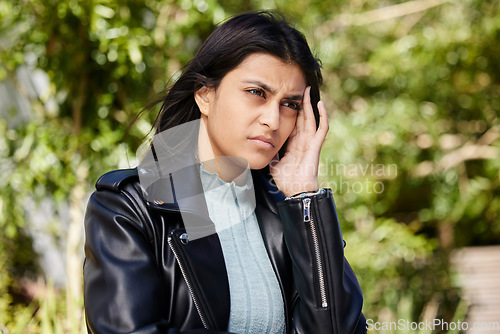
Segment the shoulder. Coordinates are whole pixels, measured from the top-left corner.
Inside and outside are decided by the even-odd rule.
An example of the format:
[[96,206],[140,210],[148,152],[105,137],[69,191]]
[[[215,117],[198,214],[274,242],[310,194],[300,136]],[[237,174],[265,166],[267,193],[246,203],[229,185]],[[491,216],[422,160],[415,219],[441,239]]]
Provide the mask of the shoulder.
[[136,167],[131,169],[121,169],[108,172],[102,175],[97,181],[95,185],[95,190],[91,196],[87,208],[87,214],[91,213],[94,211],[107,210],[111,212],[120,213],[136,216],[143,217],[147,211]]
[[132,231],[140,231],[149,241],[152,237],[150,225],[152,224],[151,218],[140,184],[137,169],[126,169],[114,170],[106,173],[99,178],[96,183],[96,189],[90,197],[87,206],[85,216],[85,222],[86,232],[94,236],[99,234],[103,229],[109,232],[105,235],[116,234],[115,230]]
[[136,167],[131,169],[124,169],[114,170],[106,173],[99,178],[96,183],[96,190],[111,190],[115,192],[119,192],[127,185],[133,184],[139,181],[138,173]]

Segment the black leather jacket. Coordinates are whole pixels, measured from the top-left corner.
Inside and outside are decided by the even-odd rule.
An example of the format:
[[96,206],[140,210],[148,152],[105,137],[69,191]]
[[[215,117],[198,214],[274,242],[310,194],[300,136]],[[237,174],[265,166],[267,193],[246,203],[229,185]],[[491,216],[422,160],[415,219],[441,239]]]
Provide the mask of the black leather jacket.
[[[223,333],[227,330],[230,311],[228,280],[221,247],[217,233],[188,242],[180,237],[185,231],[179,207],[171,203],[164,203],[151,198],[145,200],[136,169],[114,171],[106,174],[97,181],[96,190],[90,198],[85,219],[86,240],[85,244],[84,287],[85,307],[88,331],[94,333]],[[268,254],[283,294],[287,333],[366,333],[366,320],[361,312],[363,299],[356,277],[344,257],[342,236],[331,192],[304,198],[275,202],[261,172],[253,172],[256,201],[256,214]],[[185,183],[188,188],[192,178]]]

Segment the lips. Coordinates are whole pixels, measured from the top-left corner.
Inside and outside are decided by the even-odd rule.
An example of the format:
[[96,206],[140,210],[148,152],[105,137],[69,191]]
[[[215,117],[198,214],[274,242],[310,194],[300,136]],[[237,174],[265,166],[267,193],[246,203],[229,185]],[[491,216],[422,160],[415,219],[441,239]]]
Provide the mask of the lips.
[[255,136],[257,137],[253,137],[249,138],[249,140],[262,147],[267,148],[273,148],[275,147],[273,139],[268,137],[262,136]]

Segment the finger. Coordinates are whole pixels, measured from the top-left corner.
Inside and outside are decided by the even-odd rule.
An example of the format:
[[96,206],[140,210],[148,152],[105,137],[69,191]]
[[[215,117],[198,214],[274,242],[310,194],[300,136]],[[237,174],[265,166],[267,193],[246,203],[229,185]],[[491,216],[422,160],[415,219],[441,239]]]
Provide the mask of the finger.
[[308,86],[304,94],[303,104],[304,124],[303,129],[307,132],[311,133],[315,133],[316,131],[316,125],[313,108],[312,107],[310,95],[311,88],[312,87]]
[[327,113],[326,108],[322,100],[317,103],[320,118],[319,122],[319,126],[317,131],[316,134],[321,142],[323,142],[329,130],[328,114]]
[[300,132],[304,127],[305,123],[304,113],[305,115],[304,109],[305,103],[306,105],[305,100],[307,93],[308,88],[307,86],[304,92],[304,96],[302,102],[302,108],[297,114],[297,118],[296,122],[295,129],[299,129]]

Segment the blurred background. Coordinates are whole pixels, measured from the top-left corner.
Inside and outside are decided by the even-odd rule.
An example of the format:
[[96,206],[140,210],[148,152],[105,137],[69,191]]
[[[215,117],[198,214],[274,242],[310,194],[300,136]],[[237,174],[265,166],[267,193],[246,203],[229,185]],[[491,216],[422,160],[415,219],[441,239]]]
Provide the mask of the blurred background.
[[[347,246],[346,255],[358,276],[365,297],[364,312],[367,318],[379,323],[402,320],[414,322],[436,319],[447,321],[500,321],[500,139],[500,1],[460,0],[422,0],[406,1],[345,0],[329,1],[282,0],[266,1],[202,0],[163,1],[155,0],[0,0],[0,333],[85,333],[82,293],[83,219],[86,203],[98,176],[111,169],[135,167],[135,151],[150,128],[156,110],[136,118],[142,108],[170,83],[217,24],[229,16],[248,10],[277,8],[291,15],[323,64],[324,84],[321,93],[330,114],[331,129],[322,152],[320,174],[322,185],[333,189]],[[441,328],[432,330],[373,330],[369,333],[459,333],[461,329]]]

